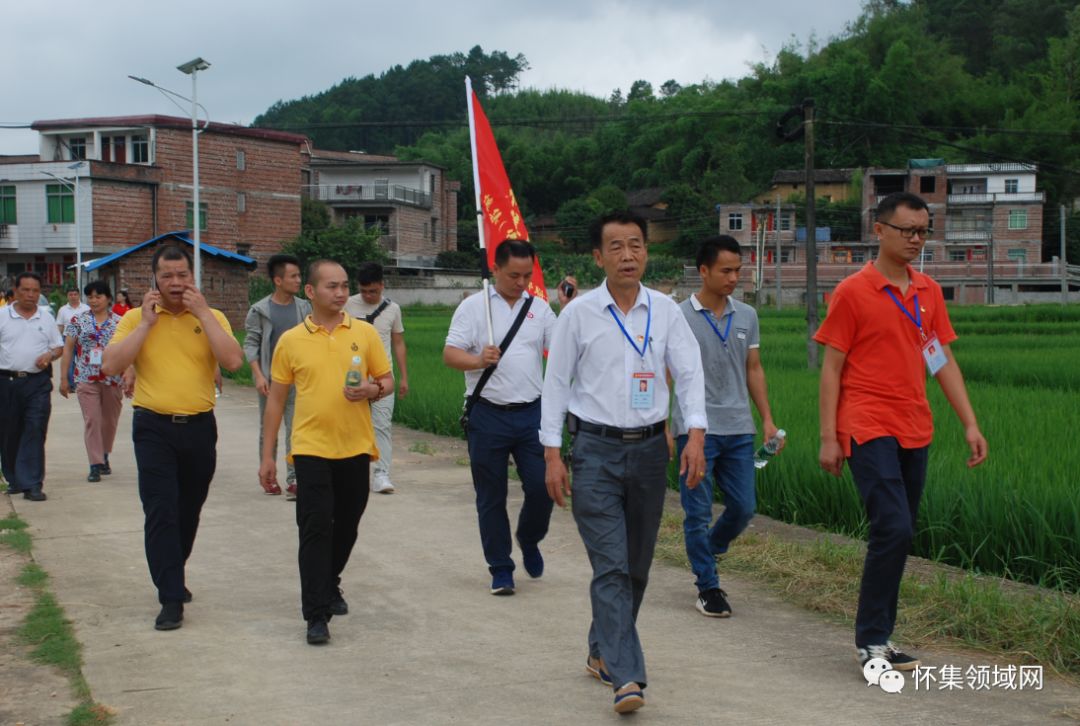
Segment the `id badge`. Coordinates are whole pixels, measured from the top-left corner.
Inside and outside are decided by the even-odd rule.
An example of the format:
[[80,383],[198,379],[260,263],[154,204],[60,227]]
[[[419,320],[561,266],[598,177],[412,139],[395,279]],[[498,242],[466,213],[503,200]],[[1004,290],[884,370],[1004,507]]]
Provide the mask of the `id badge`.
[[90,365],[99,366],[102,364],[103,352],[103,348],[99,347],[94,347],[89,354],[89,361]]
[[948,360],[940,343],[936,334],[933,334],[926,343],[922,346],[922,353],[930,375],[935,376],[946,364]]
[[652,372],[638,372],[631,375],[631,407],[634,409],[652,409],[654,405],[655,387],[655,374]]

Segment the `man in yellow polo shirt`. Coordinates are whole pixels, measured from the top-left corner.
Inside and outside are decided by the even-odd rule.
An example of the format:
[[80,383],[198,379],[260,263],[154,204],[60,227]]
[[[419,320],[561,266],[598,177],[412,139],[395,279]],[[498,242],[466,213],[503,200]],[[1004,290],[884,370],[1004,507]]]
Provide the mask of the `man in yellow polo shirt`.
[[307,643],[315,645],[329,641],[328,620],[334,615],[344,615],[349,611],[340,589],[340,577],[356,541],[358,525],[369,496],[369,463],[378,459],[369,403],[391,394],[395,388],[390,364],[375,327],[342,311],[350,295],[347,272],[336,261],[320,260],[310,264],[305,291],[313,310],[303,323],[285,332],[277,342],[271,366],[271,385],[264,417],[264,442],[259,478],[267,492],[277,487],[274,447],[290,385],[296,389],[291,448],[298,489],[297,510],[302,611],[307,627]]
[[155,622],[155,629],[169,630],[181,627],[183,604],[192,598],[185,585],[185,564],[192,551],[200,516],[216,466],[217,427],[213,412],[215,401],[214,377],[219,364],[231,372],[242,366],[243,354],[223,313],[209,307],[201,292],[195,287],[190,254],[180,247],[168,246],[156,250],[151,262],[154,287],[144,295],[141,307],[132,310],[122,319],[103,355],[102,370],[106,375],[118,375],[133,365],[136,375],[132,434],[137,464],[139,491],[145,515],[145,545],[148,564],[162,608]]

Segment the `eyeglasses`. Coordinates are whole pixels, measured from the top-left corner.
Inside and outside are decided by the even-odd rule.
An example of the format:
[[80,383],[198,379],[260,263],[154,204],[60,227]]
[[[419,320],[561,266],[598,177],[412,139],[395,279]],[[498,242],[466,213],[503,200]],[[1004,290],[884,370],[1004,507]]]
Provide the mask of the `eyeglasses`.
[[878,220],[882,224],[898,231],[903,239],[911,239],[917,235],[922,239],[927,239],[928,235],[933,233],[932,228],[926,227],[901,227],[888,222]]

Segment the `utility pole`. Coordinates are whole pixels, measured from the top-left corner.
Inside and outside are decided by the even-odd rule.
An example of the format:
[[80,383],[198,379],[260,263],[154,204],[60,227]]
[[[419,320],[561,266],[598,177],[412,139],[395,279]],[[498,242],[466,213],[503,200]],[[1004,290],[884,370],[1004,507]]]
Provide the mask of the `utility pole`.
[[987,279],[988,283],[987,300],[987,304],[994,304],[995,300],[994,260],[994,232],[991,230],[988,247],[987,264]]
[[806,220],[807,231],[806,238],[806,270],[807,326],[808,333],[807,342],[808,368],[815,371],[818,367],[818,345],[813,338],[818,326],[817,289],[816,224],[814,173],[814,114],[815,106],[813,98],[808,98],[803,101],[805,154]]
[[1062,305],[1068,304],[1068,268],[1066,254],[1066,206],[1060,205],[1060,261],[1061,281]]
[[775,267],[776,281],[775,279],[776,295],[776,308],[779,312],[782,308],[781,253],[781,203],[780,196],[776,194],[776,208],[774,224],[776,234]]

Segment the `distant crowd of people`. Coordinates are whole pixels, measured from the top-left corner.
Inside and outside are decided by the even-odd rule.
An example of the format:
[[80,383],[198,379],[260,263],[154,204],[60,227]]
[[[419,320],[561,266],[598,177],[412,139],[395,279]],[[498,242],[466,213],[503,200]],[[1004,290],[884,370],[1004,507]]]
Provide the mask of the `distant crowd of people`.
[[[589,229],[593,258],[606,277],[596,288],[582,293],[573,277],[558,284],[559,312],[528,291],[536,253],[528,241],[503,240],[495,250],[491,285],[463,300],[453,314],[442,353],[444,364],[465,374],[463,411],[482,551],[494,596],[515,594],[515,550],[528,577],[542,578],[546,564],[541,548],[554,506],[570,507],[593,570],[585,671],[612,690],[614,711],[623,715],[641,708],[648,679],[636,623],[646,590],[666,494],[668,461],[677,459],[685,544],[697,591],[693,606],[706,617],[725,618],[733,614],[716,565],[755,514],[755,408],[764,440],[780,451],[785,443],[769,402],[757,312],[736,298],[743,253],[736,239],[721,235],[701,240],[695,260],[701,288],[680,303],[641,282],[648,259],[647,224],[632,212],[616,212],[596,219]],[[154,283],[137,305],[99,279],[73,291],[56,316],[39,305],[41,279],[30,271],[17,276],[12,300],[0,312],[0,456],[9,494],[46,501],[44,447],[51,407],[52,364],[60,360],[59,395],[76,395],[82,412],[90,483],[111,475],[110,459],[125,395],[133,400],[132,436],[145,522],[145,555],[161,607],[154,628],[179,629],[191,595],[184,572],[216,466],[215,376],[249,363],[259,401],[258,480],[264,492],[296,501],[302,614],[308,644],[327,643],[331,618],[350,612],[340,585],[371,492],[394,493],[392,419],[396,397],[410,396],[403,310],[385,296],[383,269],[373,262],[349,272],[334,260],[315,260],[304,271],[297,257],[275,254],[266,266],[275,290],[249,308],[242,347],[222,312],[211,308],[195,284],[188,250],[168,245],[155,251],[151,264]],[[956,339],[939,285],[910,266],[926,242],[928,205],[917,195],[898,193],[884,197],[876,209],[877,257],[838,285],[815,339],[826,347],[820,382],[820,467],[838,477],[847,461],[871,526],[854,630],[859,667],[878,657],[900,671],[919,663],[892,641],[903,571],[925,482],[933,426],[925,389],[926,376],[935,377],[963,425],[972,467],[986,459],[987,450],[950,345]],[[525,495],[513,529],[506,509],[511,458]],[[278,441],[284,424],[285,481],[278,479]],[[718,490],[725,508],[714,520],[713,503]]]

